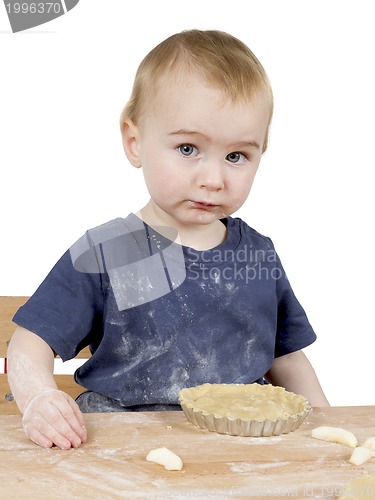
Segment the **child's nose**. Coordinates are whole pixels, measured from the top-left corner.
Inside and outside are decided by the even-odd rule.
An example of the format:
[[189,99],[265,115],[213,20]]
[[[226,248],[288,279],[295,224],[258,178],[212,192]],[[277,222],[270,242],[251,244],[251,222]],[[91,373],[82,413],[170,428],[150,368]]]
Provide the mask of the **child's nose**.
[[201,164],[200,166],[197,180],[199,187],[204,188],[211,191],[218,191],[224,188],[224,178],[221,166],[216,162],[209,161]]

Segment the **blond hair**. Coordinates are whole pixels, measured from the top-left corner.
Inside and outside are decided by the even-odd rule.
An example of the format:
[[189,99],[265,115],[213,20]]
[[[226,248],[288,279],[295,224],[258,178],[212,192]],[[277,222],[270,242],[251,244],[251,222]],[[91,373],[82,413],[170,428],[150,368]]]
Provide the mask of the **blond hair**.
[[273,107],[273,100],[272,89],[266,73],[262,65],[253,53],[242,41],[227,33],[215,30],[204,31],[193,29],[174,34],[162,42],[149,52],[138,67],[131,96],[121,114],[120,123],[122,129],[126,121],[130,120],[137,125],[146,109],[146,105],[155,95],[163,78],[173,72],[177,77],[188,73],[197,74],[210,84],[222,91],[235,102],[239,100],[250,102],[260,91],[269,103],[270,115],[263,151],[267,149],[268,139],[268,130],[272,115]]

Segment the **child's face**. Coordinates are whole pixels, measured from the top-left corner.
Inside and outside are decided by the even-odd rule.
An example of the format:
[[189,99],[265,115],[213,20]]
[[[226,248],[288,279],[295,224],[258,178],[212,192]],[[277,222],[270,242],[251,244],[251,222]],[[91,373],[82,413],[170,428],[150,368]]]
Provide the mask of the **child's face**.
[[150,194],[152,208],[159,218],[158,222],[178,228],[184,226],[211,224],[237,210],[245,201],[251,188],[262,154],[262,149],[269,120],[269,107],[263,97],[257,95],[251,103],[233,103],[221,91],[209,86],[196,77],[192,77],[187,81],[178,84],[167,81],[157,93],[154,103],[146,111],[138,127],[131,125],[124,134],[124,144],[129,160],[136,166],[142,166],[146,183]]

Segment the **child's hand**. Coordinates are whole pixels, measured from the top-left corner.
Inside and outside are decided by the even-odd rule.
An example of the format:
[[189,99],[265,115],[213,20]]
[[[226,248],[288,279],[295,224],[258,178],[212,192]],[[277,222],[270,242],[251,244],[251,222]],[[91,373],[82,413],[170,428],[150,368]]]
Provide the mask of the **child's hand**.
[[84,423],[83,416],[77,404],[70,396],[63,392],[56,389],[48,389],[38,393],[28,402],[22,420],[25,433],[35,443],[43,447],[51,447],[55,445],[62,449],[68,449],[72,447],[78,447],[87,440],[87,433]]

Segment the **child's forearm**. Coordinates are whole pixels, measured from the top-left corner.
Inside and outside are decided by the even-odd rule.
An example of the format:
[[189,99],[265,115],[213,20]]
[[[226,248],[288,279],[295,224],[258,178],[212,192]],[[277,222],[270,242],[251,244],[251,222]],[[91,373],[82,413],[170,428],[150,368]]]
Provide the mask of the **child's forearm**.
[[8,373],[9,384],[19,408],[23,415],[22,422],[25,433],[36,443],[44,447],[51,447],[55,445],[62,449],[66,449],[79,446],[86,441],[87,435],[82,414],[76,402],[69,396],[63,392],[58,390],[53,374],[54,360],[54,354],[51,348],[38,336],[23,328],[18,327],[11,340],[8,351],[9,368]]
[[54,354],[51,348],[39,337],[33,333],[21,327],[17,327],[9,345],[8,352],[8,380],[13,395],[22,414],[29,402],[35,395],[45,390],[58,388],[53,376],[54,358]]
[[308,359],[301,350],[275,359],[271,368],[265,377],[270,383],[284,387],[288,390],[305,396],[312,406],[330,406],[328,401],[324,393],[314,370]]

